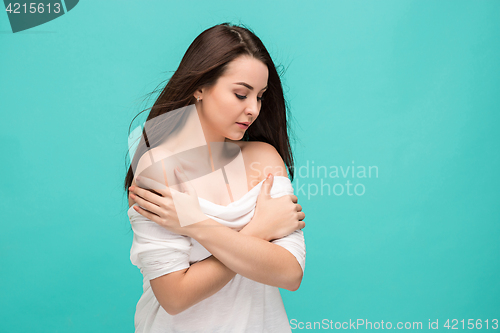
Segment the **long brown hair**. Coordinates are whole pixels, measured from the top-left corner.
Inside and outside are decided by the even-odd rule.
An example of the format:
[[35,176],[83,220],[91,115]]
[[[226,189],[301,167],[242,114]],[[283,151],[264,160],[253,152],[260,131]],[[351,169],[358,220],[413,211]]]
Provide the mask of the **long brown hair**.
[[[268,88],[264,94],[259,115],[243,136],[242,141],[259,141],[268,143],[274,147],[283,159],[292,181],[294,176],[293,167],[294,163],[288,133],[292,130],[287,121],[288,108],[285,101],[280,77],[268,52],[261,41],[249,28],[231,24],[226,22],[212,27],[202,32],[190,45],[176,70],[162,91],[151,109],[146,122],[167,112],[175,110],[195,103],[194,92],[202,87],[209,88],[216,84],[218,78],[224,74],[230,62],[241,55],[248,55],[263,62],[268,67]],[[133,173],[141,156],[149,149],[156,147],[168,133],[162,133],[162,138],[158,135],[147,136],[144,128],[142,132],[141,142],[138,146],[127,172],[124,186],[128,196],[128,192],[134,178]]]

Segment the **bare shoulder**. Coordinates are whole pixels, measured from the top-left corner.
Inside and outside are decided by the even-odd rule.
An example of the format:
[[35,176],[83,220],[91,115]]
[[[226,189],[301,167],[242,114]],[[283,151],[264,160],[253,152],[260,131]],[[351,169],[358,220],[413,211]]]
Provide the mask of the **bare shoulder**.
[[[164,147],[160,146],[150,149],[140,157],[135,170],[132,181],[131,186],[136,186],[136,178],[142,171],[150,166],[155,162],[152,161],[158,161],[167,157],[173,154],[173,153]],[[129,195],[128,202],[129,200],[129,208],[136,203]]]
[[268,143],[257,141],[248,141],[243,143],[241,147],[245,162],[245,163],[250,170],[254,177],[258,177],[259,181],[265,179],[270,172],[275,176],[279,176],[288,177],[286,167],[282,158],[274,146]]
[[144,170],[156,162],[171,156],[175,154],[164,146],[156,146],[158,147],[151,148],[140,157],[137,164],[134,176],[134,180],[137,175],[139,175]]

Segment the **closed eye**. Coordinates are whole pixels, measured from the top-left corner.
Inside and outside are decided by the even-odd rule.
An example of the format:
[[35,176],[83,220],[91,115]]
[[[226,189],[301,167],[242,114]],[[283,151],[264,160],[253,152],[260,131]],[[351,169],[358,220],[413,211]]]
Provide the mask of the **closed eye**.
[[[238,98],[242,100],[248,98],[245,96],[240,96],[242,95],[235,94],[237,97]],[[257,100],[262,101],[264,98],[265,97],[257,97]]]

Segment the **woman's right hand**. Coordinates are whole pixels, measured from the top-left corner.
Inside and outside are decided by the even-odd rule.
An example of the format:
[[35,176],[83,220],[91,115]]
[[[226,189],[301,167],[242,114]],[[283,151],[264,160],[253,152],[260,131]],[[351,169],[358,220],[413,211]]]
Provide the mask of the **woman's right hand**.
[[295,195],[286,195],[276,198],[272,198],[270,194],[274,179],[272,173],[263,183],[257,200],[255,212],[252,219],[240,232],[255,236],[267,241],[281,238],[286,236],[297,230],[304,228],[306,223],[303,221],[305,214],[302,210],[301,205],[297,203],[298,199]]
[[[209,219],[202,211],[199,204],[198,197],[194,188],[190,183],[186,175],[182,170],[175,168],[174,173],[178,181],[179,186],[182,192],[176,190],[170,186],[166,186],[146,177],[141,177],[141,180],[136,185],[129,188],[130,196],[139,206],[132,206],[140,214],[168,230],[181,235],[192,237],[191,233],[197,228],[196,223]],[[141,185],[151,188],[156,190],[149,190],[141,187]],[[140,177],[137,177],[138,182]]]

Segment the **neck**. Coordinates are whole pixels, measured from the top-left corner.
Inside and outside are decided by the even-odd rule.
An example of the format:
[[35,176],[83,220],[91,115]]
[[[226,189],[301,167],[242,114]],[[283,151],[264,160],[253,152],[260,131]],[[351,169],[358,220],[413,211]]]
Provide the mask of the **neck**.
[[197,147],[208,146],[208,152],[212,159],[220,159],[226,150],[221,145],[225,142],[231,142],[227,138],[213,131],[213,130],[210,126],[206,124],[200,116],[200,113],[195,105],[188,106],[184,112],[187,112],[185,122],[180,130],[173,134],[164,142],[163,146],[174,154],[189,150]]
[[199,110],[201,107],[200,105],[196,105],[196,108],[193,109],[196,110],[197,120],[199,122],[202,129],[202,132],[204,136],[206,144],[209,144],[213,142],[219,142],[221,143],[226,142],[226,138],[218,133],[216,133],[210,125],[206,123],[207,122],[203,119],[202,114]]

